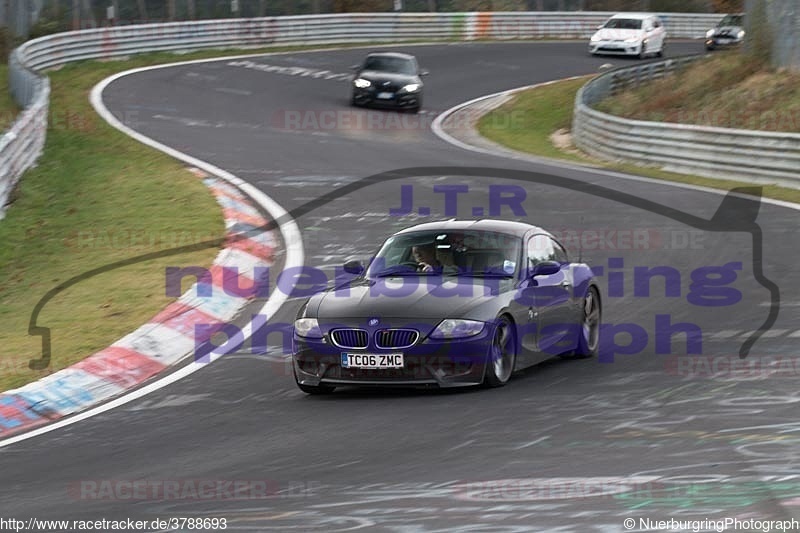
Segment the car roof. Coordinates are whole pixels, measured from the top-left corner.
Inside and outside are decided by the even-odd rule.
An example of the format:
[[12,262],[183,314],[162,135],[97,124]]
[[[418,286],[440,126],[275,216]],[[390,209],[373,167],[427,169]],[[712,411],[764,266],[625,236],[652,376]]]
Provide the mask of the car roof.
[[641,19],[643,20],[652,17],[656,17],[658,16],[651,13],[617,13],[610,18],[613,19]]
[[451,219],[449,220],[423,223],[400,231],[396,234],[402,234],[420,231],[454,231],[458,230],[465,231],[471,230],[492,231],[509,234],[521,237],[530,231],[532,231],[552,236],[550,233],[536,226],[521,222],[492,219],[472,220],[461,220]]
[[377,56],[386,57],[393,57],[403,59],[411,60],[415,59],[415,56],[409,54],[397,52],[372,52],[367,55],[367,57],[373,57]]

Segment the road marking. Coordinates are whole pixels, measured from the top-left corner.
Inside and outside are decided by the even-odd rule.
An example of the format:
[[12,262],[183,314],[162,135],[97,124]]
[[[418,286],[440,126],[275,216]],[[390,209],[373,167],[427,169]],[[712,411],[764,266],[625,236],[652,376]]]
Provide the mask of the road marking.
[[774,338],[783,336],[790,331],[787,329],[771,329],[762,333],[762,337],[767,338]]
[[550,436],[545,436],[540,438],[522,445],[513,448],[514,450],[518,450],[526,448],[537,444],[546,440],[550,438]]
[[213,89],[216,91],[229,94],[245,96],[249,96],[253,94],[252,91],[230,88],[221,87]]
[[447,450],[449,452],[457,450],[468,446],[474,443],[476,439],[472,439],[452,447]]
[[239,67],[255,70],[263,72],[274,73],[292,76],[307,77],[319,79],[342,81],[347,81],[352,77],[352,73],[335,73],[328,70],[318,69],[311,69],[303,67],[274,65],[247,60],[229,61],[226,66]]
[[722,330],[724,331],[717,332],[711,336],[711,339],[725,339],[733,337],[742,334],[742,330]]

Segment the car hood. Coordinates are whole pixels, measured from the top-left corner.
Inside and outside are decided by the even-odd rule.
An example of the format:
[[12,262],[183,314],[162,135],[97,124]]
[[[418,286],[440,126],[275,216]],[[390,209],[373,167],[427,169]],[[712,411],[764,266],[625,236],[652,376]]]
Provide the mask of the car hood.
[[717,35],[727,33],[736,36],[738,32],[743,30],[743,28],[739,26],[723,26],[714,28],[714,34]]
[[[419,277],[385,278],[374,280],[362,279],[338,288],[326,291],[315,296],[309,303],[309,311],[315,309],[316,317],[322,319],[389,317],[408,318],[457,318],[480,304],[497,297],[500,292],[509,289],[513,280],[505,279],[487,279],[421,276]],[[306,316],[314,316],[313,311]]]
[[603,28],[596,32],[595,36],[602,40],[623,40],[630,38],[638,38],[644,35],[642,29],[629,29],[607,28]]
[[383,71],[363,70],[355,77],[366,79],[373,82],[378,82],[387,81],[398,84],[421,83],[419,76],[397,73],[392,73]]

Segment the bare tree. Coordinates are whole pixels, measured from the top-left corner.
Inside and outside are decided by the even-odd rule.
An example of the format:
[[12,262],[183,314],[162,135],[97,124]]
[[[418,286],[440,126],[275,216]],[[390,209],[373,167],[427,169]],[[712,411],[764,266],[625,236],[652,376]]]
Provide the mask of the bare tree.
[[97,23],[94,14],[92,10],[91,0],[82,0],[82,17],[87,25],[91,28],[97,28]]
[[745,0],[746,18],[746,36],[745,51],[753,57],[771,62],[776,67],[800,70],[800,14],[798,10],[797,2],[784,0]]
[[144,0],[137,0],[137,2],[139,13],[140,21],[138,22],[146,22],[148,21],[148,17],[146,5],[146,1]]
[[81,15],[80,0],[72,0],[72,30],[81,30]]
[[743,7],[744,1],[742,0],[712,0],[713,10],[718,13],[738,13],[743,11],[744,5]]
[[800,8],[797,1],[780,0],[774,0],[768,3],[768,18],[773,21],[772,26],[774,30],[772,59],[774,64],[779,67],[785,67],[795,70],[800,70]]

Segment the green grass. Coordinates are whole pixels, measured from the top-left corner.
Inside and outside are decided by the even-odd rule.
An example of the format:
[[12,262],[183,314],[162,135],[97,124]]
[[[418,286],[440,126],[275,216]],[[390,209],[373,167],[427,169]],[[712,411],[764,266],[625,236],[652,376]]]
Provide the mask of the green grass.
[[776,71],[764,63],[755,62],[740,53],[720,53],[691,65],[676,75],[606,99],[597,106],[599,110],[627,118],[652,121],[675,122],[720,127],[769,131],[800,132],[800,72]]
[[[209,265],[218,251],[211,248],[189,254],[138,264],[103,274],[76,285],[55,297],[45,308],[37,323],[52,328],[52,363],[49,369],[38,373],[27,369],[28,360],[40,357],[41,338],[27,336],[28,322],[35,304],[49,290],[73,276],[113,262],[170,246],[171,235],[186,232],[211,238],[222,236],[224,227],[219,207],[206,187],[176,161],[138,143],[111,128],[95,115],[88,101],[89,89],[103,78],[129,64],[96,63],[70,66],[52,73],[51,117],[44,154],[36,167],[25,174],[5,218],[0,224],[0,352],[0,391],[20,385],[75,362],[104,347],[144,323],[171,300],[164,296],[164,268],[169,265]],[[141,243],[133,241],[130,235],[140,236]]]
[[[149,253],[220,238],[225,233],[221,209],[203,183],[178,162],[131,139],[107,125],[93,110],[87,98],[93,85],[114,73],[138,67],[181,61],[239,55],[316,49],[320,46],[286,46],[255,49],[207,50],[189,53],[150,53],[117,60],[77,62],[49,72],[52,92],[46,146],[36,168],[29,170],[20,181],[4,220],[0,221],[0,391],[23,385],[72,364],[105,347],[142,325],[175,299],[165,297],[165,267],[170,266],[209,266],[218,252],[216,247],[139,263],[97,275],[58,294],[44,308],[36,325],[52,328],[52,364],[44,371],[30,371],[28,361],[41,357],[41,338],[28,336],[29,319],[36,303],[49,291],[70,278],[114,262]],[[0,97],[0,109],[17,110],[9,96]],[[9,112],[4,126],[10,125],[15,115]],[[0,83],[4,86],[6,70],[1,71]],[[338,45],[342,48],[365,46],[361,44]]]
[[[0,130],[4,131],[10,127],[19,112],[19,108],[12,98],[9,90],[0,91]],[[8,67],[4,64],[0,64],[0,87],[8,87]]]
[[[516,150],[538,156],[588,164],[628,173],[670,181],[721,189],[752,186],[752,184],[729,180],[721,180],[674,173],[632,164],[611,163],[592,158],[573,149],[556,147],[550,137],[557,130],[570,128],[575,97],[578,90],[588,79],[565,81],[520,92],[508,102],[483,116],[478,122],[478,132],[488,139]],[[792,202],[800,203],[800,191],[773,185],[765,185],[762,192],[764,196]]]
[[477,124],[478,132],[488,139],[516,150],[532,153],[545,157],[564,158],[576,161],[582,160],[581,155],[557,149],[549,137],[559,129],[569,129],[571,122],[571,110],[574,103],[574,95],[590,78],[586,77],[573,80],[569,80],[518,93],[512,100],[481,117]]

